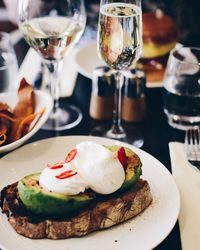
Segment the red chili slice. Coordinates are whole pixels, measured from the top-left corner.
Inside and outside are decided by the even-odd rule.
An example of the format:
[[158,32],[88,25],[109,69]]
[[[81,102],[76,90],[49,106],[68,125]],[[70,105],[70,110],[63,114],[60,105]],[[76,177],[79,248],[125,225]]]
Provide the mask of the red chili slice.
[[123,167],[126,167],[127,165],[127,160],[126,153],[124,147],[120,147],[118,151],[117,150],[117,155],[119,160]]
[[72,170],[68,170],[64,172],[63,172],[60,174],[56,176],[55,177],[59,179],[65,179],[73,176],[77,174],[77,172],[75,172]]
[[53,169],[58,169],[63,167],[64,162],[57,162],[59,163],[51,164],[49,163],[47,164],[48,168]]
[[77,149],[72,149],[68,154],[65,160],[66,164],[67,163],[73,160],[75,157],[77,153]]

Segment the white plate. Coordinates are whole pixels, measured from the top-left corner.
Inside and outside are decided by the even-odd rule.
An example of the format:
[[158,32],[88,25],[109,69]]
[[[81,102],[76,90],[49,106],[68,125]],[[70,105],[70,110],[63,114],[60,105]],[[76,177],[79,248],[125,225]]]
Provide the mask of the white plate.
[[63,240],[32,240],[19,235],[15,231],[9,224],[5,215],[0,214],[0,244],[4,245],[9,250],[16,250],[16,244],[18,249],[23,250],[55,250],[59,249],[72,250],[79,250],[83,249],[92,250],[126,250],[131,249],[144,250],[151,249],[158,245],[170,232],[176,223],[180,207],[180,199],[178,190],[174,181],[169,171],[156,159],[147,153],[130,145],[113,140],[98,137],[82,136],[66,136],[43,140],[30,144],[24,146],[0,159],[0,189],[7,185],[16,181],[28,174],[42,170],[46,165],[47,162],[57,162],[65,158],[68,151],[78,143],[85,140],[91,140],[103,144],[118,144],[125,145],[133,149],[140,156],[143,163],[143,178],[149,181],[153,196],[153,203],[140,215],[126,222],[111,228],[93,233],[81,238],[74,238]]
[[[48,118],[53,106],[53,102],[51,97],[47,93],[40,91],[36,90],[38,91],[35,91],[36,101],[36,105],[35,112],[41,111],[44,107],[45,109],[45,111],[43,115],[42,115],[37,123],[31,131],[24,136],[18,140],[9,144],[4,146],[0,146],[0,153],[4,153],[15,149],[16,148],[20,146],[37,132],[42,126],[46,121]],[[11,108],[14,108],[17,102],[18,98],[17,92],[7,92],[5,93],[1,93],[0,96],[0,102],[4,102],[8,104]]]
[[[92,74],[94,69],[97,67],[105,65],[105,62],[99,58],[98,54],[97,53],[97,48],[95,40],[78,49],[77,50],[74,56],[74,61],[77,67],[79,73],[80,73],[84,76],[90,79],[92,79]],[[148,88],[157,87],[162,87],[162,82],[147,82],[146,85]]]

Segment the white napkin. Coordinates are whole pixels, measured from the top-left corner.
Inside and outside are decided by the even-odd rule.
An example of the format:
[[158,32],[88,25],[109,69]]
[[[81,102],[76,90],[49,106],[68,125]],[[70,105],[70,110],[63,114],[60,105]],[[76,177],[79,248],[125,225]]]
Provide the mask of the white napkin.
[[[67,97],[72,95],[75,84],[76,83],[77,73],[76,67],[74,61],[74,55],[76,52],[76,48],[75,48],[64,58],[63,67],[62,71],[61,71],[59,76],[60,82],[60,97]],[[21,65],[18,76],[18,83],[24,76],[28,82],[32,84],[33,84],[37,77],[38,73],[41,68],[41,59],[40,57],[34,49],[30,48]]]
[[185,152],[184,144],[177,142],[170,142],[169,145],[172,169],[172,173],[174,177],[180,192],[181,198],[181,209],[179,217],[180,232],[181,236],[182,250],[200,250],[200,171],[194,168],[188,163]]

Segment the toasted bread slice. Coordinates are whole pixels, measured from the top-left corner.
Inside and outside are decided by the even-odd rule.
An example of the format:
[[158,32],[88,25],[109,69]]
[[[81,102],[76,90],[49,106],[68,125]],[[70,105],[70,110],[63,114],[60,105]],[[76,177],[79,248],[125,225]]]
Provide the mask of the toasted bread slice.
[[140,213],[152,203],[152,196],[148,182],[140,179],[133,185],[133,187],[126,192],[112,195],[106,198],[102,198],[86,209],[83,210],[77,214],[72,215],[69,217],[56,219],[54,218],[42,218],[36,217],[26,209],[20,200],[17,189],[17,182],[3,189],[1,195],[1,202],[2,210],[7,216],[10,223],[17,233],[29,238],[36,239],[46,238],[53,239],[62,239],[72,237],[80,237],[95,231],[107,228],[123,222],[134,217]]

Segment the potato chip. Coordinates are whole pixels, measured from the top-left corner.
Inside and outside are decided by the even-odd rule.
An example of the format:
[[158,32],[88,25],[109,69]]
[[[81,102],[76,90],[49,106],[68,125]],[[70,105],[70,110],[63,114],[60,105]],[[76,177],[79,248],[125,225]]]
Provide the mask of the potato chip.
[[30,131],[29,128],[32,123],[35,119],[38,121],[41,116],[44,112],[44,108],[42,111],[38,112],[35,113],[25,117],[19,118],[14,122],[12,123],[11,128],[11,133],[9,135],[9,139],[8,137],[9,142],[11,142],[15,141],[19,139]]
[[26,82],[25,78],[23,78],[20,83],[20,88],[19,86],[18,93],[19,99],[17,104],[14,109],[13,114],[14,112],[15,117],[24,117],[34,113],[35,109],[35,94],[32,86]]

